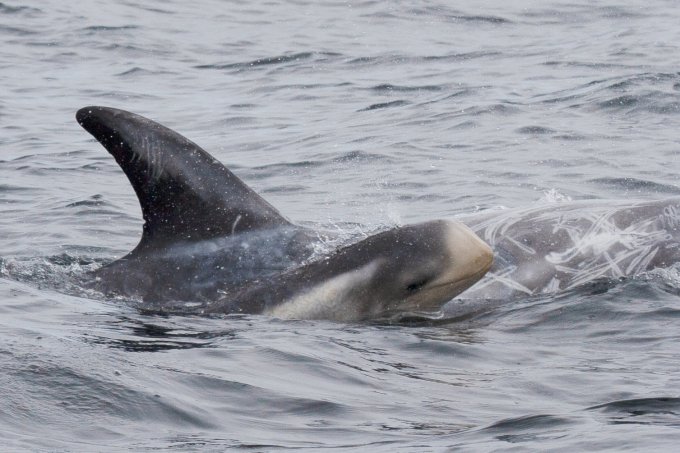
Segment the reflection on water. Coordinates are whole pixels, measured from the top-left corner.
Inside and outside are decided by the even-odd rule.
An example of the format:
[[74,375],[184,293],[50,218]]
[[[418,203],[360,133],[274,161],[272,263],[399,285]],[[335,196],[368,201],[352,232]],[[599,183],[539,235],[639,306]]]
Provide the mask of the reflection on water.
[[215,339],[225,340],[236,336],[236,330],[198,331],[194,331],[180,325],[162,325],[162,320],[160,316],[153,317],[147,316],[140,319],[131,318],[127,316],[122,316],[116,321],[107,320],[108,328],[112,336],[91,335],[86,333],[85,341],[133,352],[153,352],[177,349],[185,349],[211,347]]

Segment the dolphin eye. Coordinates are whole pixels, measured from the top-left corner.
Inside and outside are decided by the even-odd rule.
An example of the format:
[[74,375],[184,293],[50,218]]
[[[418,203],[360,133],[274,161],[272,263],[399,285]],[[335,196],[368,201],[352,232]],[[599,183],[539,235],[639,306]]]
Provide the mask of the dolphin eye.
[[429,279],[425,278],[421,279],[417,280],[407,286],[406,289],[408,293],[413,293],[417,291],[427,284]]

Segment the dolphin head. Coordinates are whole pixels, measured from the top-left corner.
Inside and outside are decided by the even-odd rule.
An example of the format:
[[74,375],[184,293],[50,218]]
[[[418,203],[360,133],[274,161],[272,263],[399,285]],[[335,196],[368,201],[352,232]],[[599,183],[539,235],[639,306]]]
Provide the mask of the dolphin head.
[[395,313],[410,312],[433,312],[478,281],[491,267],[493,260],[493,251],[473,231],[458,221],[438,220],[424,223],[409,225],[388,230],[346,247],[320,261],[307,265],[300,273],[306,281],[306,290],[295,294],[287,300],[265,311],[272,315],[287,318],[321,318],[348,321],[381,318]]
[[489,246],[464,224],[455,221],[439,220],[397,228],[386,232],[375,241],[375,246],[380,249],[379,258],[373,261],[375,270],[371,279],[367,280],[366,295],[373,294],[380,297],[380,302],[374,301],[373,305],[364,307],[373,317],[395,312],[426,312],[439,310],[443,304],[451,300],[482,278],[492,265],[493,253]]

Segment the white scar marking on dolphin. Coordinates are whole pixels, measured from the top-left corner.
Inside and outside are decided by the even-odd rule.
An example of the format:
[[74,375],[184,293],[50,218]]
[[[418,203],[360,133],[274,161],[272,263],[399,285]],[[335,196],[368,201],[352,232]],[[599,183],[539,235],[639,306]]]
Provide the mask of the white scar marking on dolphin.
[[657,219],[660,224],[660,228],[665,228],[671,230],[677,230],[680,226],[680,205],[669,205],[664,208],[662,212]]
[[240,221],[242,217],[242,216],[240,213],[236,218],[232,226],[231,230],[231,234],[233,235],[237,226]]
[[522,250],[528,254],[532,255],[536,255],[536,251],[534,249],[523,244],[510,237],[505,238],[517,247]]
[[[557,271],[573,275],[572,279],[565,289],[576,287],[599,276],[610,276],[616,278],[644,271],[659,249],[652,246],[668,236],[665,230],[654,231],[654,221],[644,220],[633,223],[622,230],[612,220],[615,209],[600,215],[590,215],[585,219],[591,223],[584,232],[580,227],[568,225],[562,217],[553,230],[555,234],[563,230],[570,238],[573,245],[560,252],[552,252],[546,255],[546,261],[554,265]],[[591,258],[584,260],[578,259],[591,253]],[[578,268],[572,266],[573,261],[580,263]]]
[[506,286],[529,295],[533,294],[532,290],[512,279],[511,275],[517,270],[517,266],[510,266],[504,269],[500,272],[495,273],[489,272],[486,274],[485,278],[478,287],[481,289],[495,282],[503,284]]
[[140,144],[138,153],[133,152],[130,156],[129,162],[132,163],[139,161],[143,161],[146,165],[146,171],[150,179],[157,180],[162,176],[164,169],[164,164],[163,160],[165,145],[156,140],[152,140],[147,136],[136,137]]

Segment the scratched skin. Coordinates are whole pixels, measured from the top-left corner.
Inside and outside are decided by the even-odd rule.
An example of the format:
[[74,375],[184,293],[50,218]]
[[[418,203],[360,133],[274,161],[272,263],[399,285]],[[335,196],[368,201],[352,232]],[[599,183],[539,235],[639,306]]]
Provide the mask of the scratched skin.
[[603,278],[616,278],[633,276],[654,268],[668,266],[680,260],[680,200],[628,202],[595,202],[591,201],[555,203],[522,210],[504,210],[462,218],[494,250],[495,264],[483,279],[459,297],[499,299],[563,291]]

